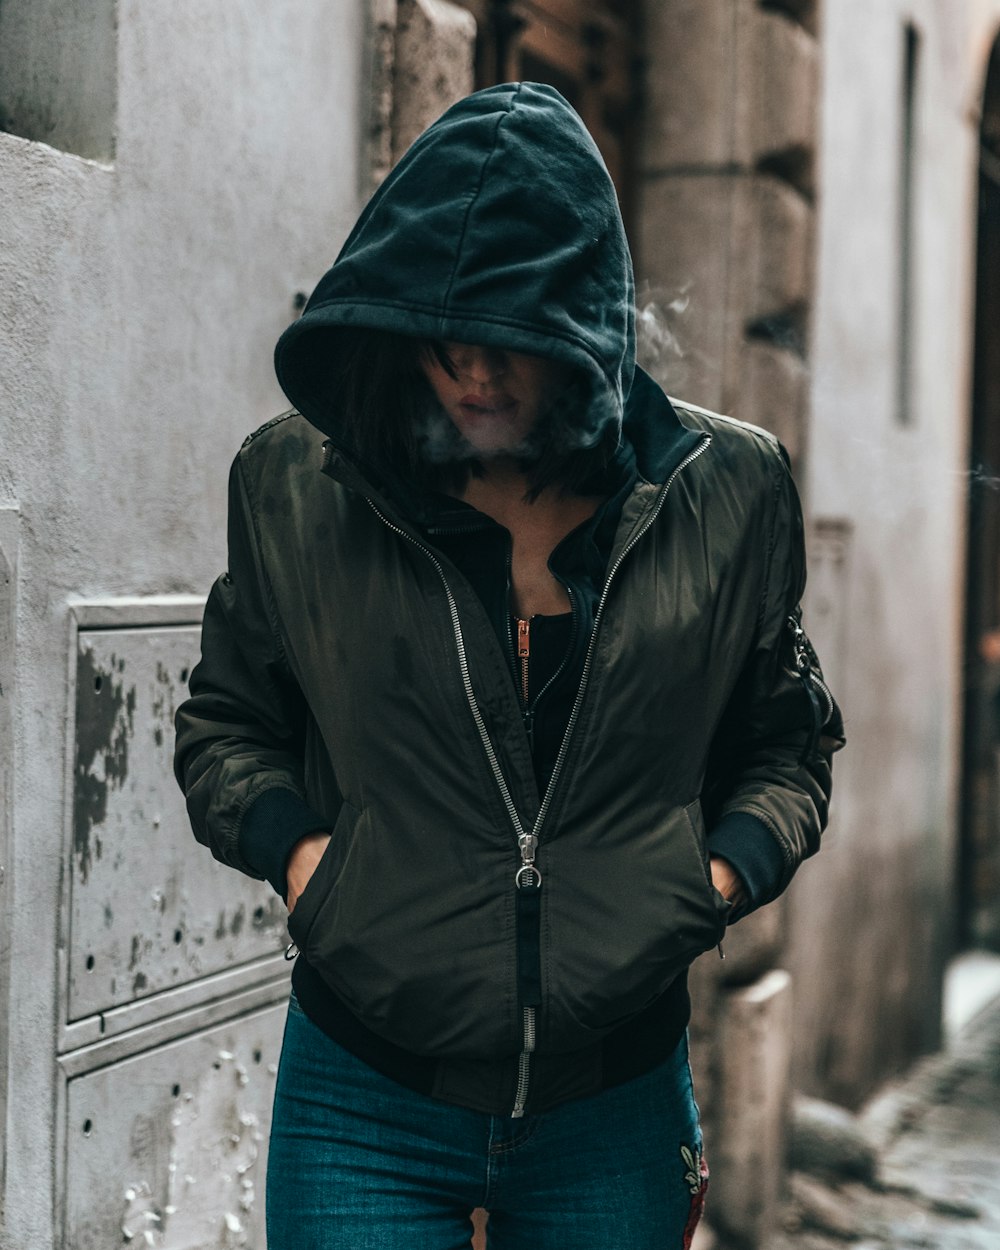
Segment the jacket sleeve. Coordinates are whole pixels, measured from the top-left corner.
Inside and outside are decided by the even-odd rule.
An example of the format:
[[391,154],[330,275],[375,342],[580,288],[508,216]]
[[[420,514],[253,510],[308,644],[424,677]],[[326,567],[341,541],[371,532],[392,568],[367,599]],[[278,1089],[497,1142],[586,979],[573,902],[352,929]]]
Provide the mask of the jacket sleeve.
[[727,858],[747,887],[745,902],[731,917],[737,919],[781,894],[802,860],[816,852],[826,822],[831,791],[831,755],[844,744],[842,716],[824,681],[815,653],[801,628],[799,604],[805,585],[805,553],[801,510],[784,451],[776,446],[777,473],[773,479],[771,521],[767,534],[767,570],[753,644],[713,740],[703,794],[710,853]]
[[229,478],[229,567],[211,589],[204,616],[201,659],[190,676],[190,697],[177,709],[174,772],[185,795],[194,834],[219,860],[257,878],[266,877],[282,896],[286,895],[285,866],[292,847],[306,833],[330,827],[330,820],[310,808],[305,799],[303,775],[304,732],[309,710],[284,656],[269,587],[261,562],[241,457],[236,457]]

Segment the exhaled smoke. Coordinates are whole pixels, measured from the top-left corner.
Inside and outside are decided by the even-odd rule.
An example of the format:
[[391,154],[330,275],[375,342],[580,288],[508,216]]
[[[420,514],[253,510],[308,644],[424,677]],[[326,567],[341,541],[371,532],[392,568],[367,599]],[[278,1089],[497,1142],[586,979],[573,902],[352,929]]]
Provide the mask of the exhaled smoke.
[[425,464],[438,465],[460,462],[473,458],[473,451],[441,406],[429,397],[418,418],[418,428],[417,439],[419,459]]
[[690,306],[690,288],[686,286],[673,292],[661,290],[646,290],[642,303],[636,306],[636,347],[638,360],[647,371],[660,373],[686,357],[678,331],[678,324]]
[[[535,427],[521,443],[504,449],[504,454],[524,462],[532,462],[553,451],[562,455],[595,447],[609,422],[617,421],[617,414],[609,394],[579,372],[567,383],[549,410],[541,416]],[[431,465],[442,465],[478,459],[482,455],[466,441],[444,409],[429,395],[418,421],[418,453],[421,460]]]
[[702,381],[712,372],[708,363],[690,345],[690,330],[685,334],[681,325],[689,314],[692,299],[690,282],[676,288],[644,287],[637,298],[636,321],[636,353],[638,363],[669,393],[676,395],[687,394],[693,378]]
[[978,462],[969,472],[969,478],[970,490],[978,489],[995,493],[1000,492],[1000,477],[987,466]]

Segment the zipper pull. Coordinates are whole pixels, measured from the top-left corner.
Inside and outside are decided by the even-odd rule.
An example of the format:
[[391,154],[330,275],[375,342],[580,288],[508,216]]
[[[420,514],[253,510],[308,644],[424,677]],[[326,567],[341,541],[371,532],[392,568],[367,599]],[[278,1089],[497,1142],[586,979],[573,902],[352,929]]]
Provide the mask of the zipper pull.
[[518,658],[525,659],[529,657],[530,651],[530,620],[517,618],[517,652]]
[[825,723],[824,712],[812,667],[810,652],[810,643],[797,615],[789,615],[787,623],[792,635],[794,665],[810,704],[812,715],[812,725],[809,738],[799,758],[799,764],[808,763],[816,754],[822,729]]
[[530,645],[530,620],[517,618],[517,638],[516,651],[521,667],[521,698],[525,709],[529,708],[529,667]]
[[542,879],[540,873],[534,863],[536,850],[538,845],[538,837],[532,833],[521,833],[518,838],[518,844],[521,856],[521,864],[515,876],[515,884],[517,888],[540,888]]

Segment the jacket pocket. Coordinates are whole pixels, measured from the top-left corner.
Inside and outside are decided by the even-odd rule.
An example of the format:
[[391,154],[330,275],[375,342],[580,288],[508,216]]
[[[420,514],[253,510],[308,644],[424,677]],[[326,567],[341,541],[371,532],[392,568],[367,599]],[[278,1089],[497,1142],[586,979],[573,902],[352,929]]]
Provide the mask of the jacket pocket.
[[329,841],[320,861],[288,917],[287,926],[289,934],[300,950],[304,949],[317,914],[339,877],[354,830],[360,817],[360,811],[345,800],[342,804]]
[[711,884],[700,802],[661,808],[650,820],[639,817],[627,828],[610,828],[605,839],[553,839],[546,848],[547,880],[542,892],[544,949],[543,1012],[540,1046],[553,1051],[571,1051],[588,1044],[646,1008],[700,955],[716,946],[724,933],[730,906]]
[[684,806],[684,812],[703,870],[706,886],[720,921],[718,940],[722,939],[728,922],[728,918],[733,905],[731,901],[726,899],[714,885],[711,876],[711,868],[701,800],[697,798]]

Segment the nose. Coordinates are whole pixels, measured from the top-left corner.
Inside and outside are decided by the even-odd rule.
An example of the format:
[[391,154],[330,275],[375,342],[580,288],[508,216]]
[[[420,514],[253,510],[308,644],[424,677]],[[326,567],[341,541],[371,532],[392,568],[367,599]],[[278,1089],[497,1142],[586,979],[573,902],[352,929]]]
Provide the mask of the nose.
[[455,364],[459,373],[475,384],[480,385],[488,385],[503,375],[508,368],[507,353],[501,349],[478,346],[467,346],[455,359]]

